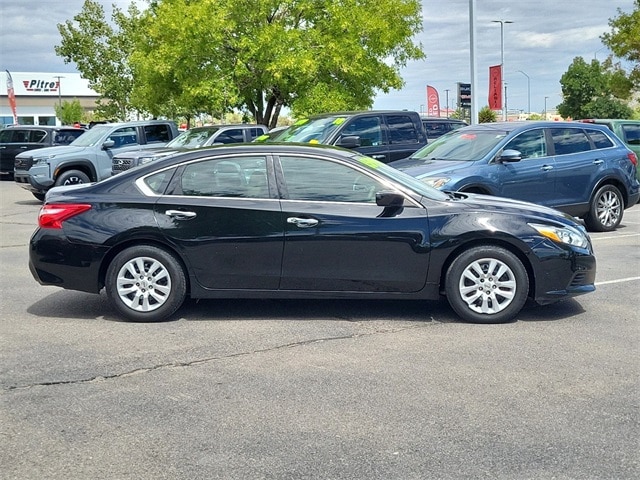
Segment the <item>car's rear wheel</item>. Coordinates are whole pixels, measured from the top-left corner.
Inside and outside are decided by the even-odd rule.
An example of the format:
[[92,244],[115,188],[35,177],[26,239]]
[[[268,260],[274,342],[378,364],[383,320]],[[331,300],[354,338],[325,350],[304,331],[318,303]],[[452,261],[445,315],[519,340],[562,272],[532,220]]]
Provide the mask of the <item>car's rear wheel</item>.
[[57,186],[62,186],[79,184],[88,183],[91,181],[88,175],[83,172],[79,170],[69,170],[64,172],[56,179],[55,184]]
[[185,273],[181,264],[172,254],[158,247],[147,245],[142,245],[129,248],[119,253],[110,264],[106,274],[105,285],[108,296],[112,304],[119,313],[131,320],[137,322],[156,322],[164,320],[171,316],[182,304],[186,296],[186,282]]
[[614,185],[606,185],[597,190],[591,201],[590,210],[584,220],[586,225],[589,230],[601,232],[613,231],[618,227],[622,220],[624,208],[624,202],[620,192]]
[[465,321],[476,323],[504,323],[513,320],[525,304],[528,295],[529,281],[526,270],[519,258],[505,248],[490,246],[481,246],[468,249],[455,258],[448,269],[445,284],[446,295],[452,308]]

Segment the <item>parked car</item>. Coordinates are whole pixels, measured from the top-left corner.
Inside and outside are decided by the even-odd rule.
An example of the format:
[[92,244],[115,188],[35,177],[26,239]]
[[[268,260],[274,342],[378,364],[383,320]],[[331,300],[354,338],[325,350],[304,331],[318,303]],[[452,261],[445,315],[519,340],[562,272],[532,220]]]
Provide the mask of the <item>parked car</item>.
[[571,217],[540,205],[467,193],[446,194],[367,156],[333,147],[267,143],[253,143],[198,149],[166,157],[93,184],[51,189],[39,214],[39,226],[30,241],[28,266],[39,283],[98,294],[104,287],[115,312],[128,319],[143,322],[164,320],[174,314],[186,298],[295,298],[438,299],[443,291],[462,320],[483,323],[507,322],[515,318],[529,296],[541,304],[593,291],[596,265],[587,231]]
[[583,218],[588,228],[595,231],[610,231],[616,229],[622,220],[624,209],[636,204],[640,195],[640,187],[635,175],[638,157],[604,126],[572,122],[507,122],[482,124],[461,128],[441,137],[409,158],[391,165],[441,190],[481,193],[529,201],[558,209],[577,217]]
[[[604,125],[613,131],[623,142],[630,149],[640,158],[640,120],[618,119],[585,119],[580,122]],[[637,177],[640,181],[640,165],[637,165],[636,170]]]
[[436,117],[420,116],[427,135],[428,143],[449,132],[468,125],[467,123],[459,119]]
[[0,177],[3,179],[13,179],[14,175],[14,165],[16,155],[31,150],[53,146],[68,145],[86,131],[82,128],[55,126],[14,125],[3,128],[0,132]]
[[306,119],[302,119],[281,133],[267,140],[275,142],[291,142],[314,143],[339,146],[345,148],[352,149],[386,163],[407,157],[425,145],[428,141],[418,112],[403,111],[373,111],[330,113],[313,116]]
[[197,127],[184,131],[163,147],[159,148],[132,150],[128,150],[115,155],[112,160],[112,175],[178,152],[183,150],[200,148],[217,144],[223,144],[251,142],[268,131],[267,126],[254,124],[236,124],[232,125],[216,125]]
[[97,181],[111,176],[112,160],[113,155],[127,149],[150,148],[164,145],[179,134],[175,123],[168,121],[153,120],[132,122],[97,124],[70,145],[46,148],[17,155],[14,164],[14,179],[18,185],[32,192],[37,199],[43,200],[47,191],[54,186],[78,184]]

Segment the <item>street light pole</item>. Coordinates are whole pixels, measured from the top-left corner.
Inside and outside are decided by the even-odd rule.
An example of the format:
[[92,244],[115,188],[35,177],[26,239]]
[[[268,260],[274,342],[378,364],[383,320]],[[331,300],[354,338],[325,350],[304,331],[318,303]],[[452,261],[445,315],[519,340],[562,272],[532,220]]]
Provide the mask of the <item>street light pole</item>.
[[446,95],[446,117],[448,120],[449,116],[449,89],[445,89]]
[[518,71],[518,72],[523,74],[527,79],[528,102],[528,109],[527,113],[530,114],[531,112],[531,96],[530,79],[529,75],[524,72],[525,71],[519,70]]
[[61,82],[60,80],[66,77],[60,76],[54,76],[53,78],[57,79],[58,96],[59,104],[60,109],[61,107]]
[[[505,73],[504,64],[504,25],[512,23],[514,22],[507,20],[492,20],[493,23],[500,23],[501,31],[501,71],[502,81],[504,85],[504,77]],[[506,100],[503,106],[503,120],[506,121],[507,119]]]
[[546,96],[544,98],[544,119],[547,120],[547,99],[550,97]]

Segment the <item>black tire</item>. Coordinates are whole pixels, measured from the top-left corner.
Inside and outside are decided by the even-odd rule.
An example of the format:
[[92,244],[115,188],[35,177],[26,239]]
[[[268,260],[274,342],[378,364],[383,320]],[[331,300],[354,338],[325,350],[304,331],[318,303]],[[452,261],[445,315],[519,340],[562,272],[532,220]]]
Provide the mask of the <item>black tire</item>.
[[45,195],[47,194],[42,193],[38,193],[32,192],[33,196],[40,201],[44,201],[45,199]]
[[446,274],[445,289],[448,300],[452,308],[464,321],[483,324],[504,323],[513,320],[525,304],[528,295],[529,281],[526,269],[518,257],[504,248],[492,246],[481,246],[468,249],[453,260]]
[[110,264],[106,272],[105,285],[108,297],[115,309],[126,318],[135,322],[159,322],[167,319],[179,309],[186,296],[186,279],[184,269],[178,260],[170,253],[158,247],[147,245],[141,245],[128,248],[119,253]]
[[620,192],[614,185],[605,185],[598,189],[591,201],[589,212],[584,220],[586,225],[589,230],[599,232],[606,232],[615,230],[618,227],[622,220],[624,209],[624,201]]
[[83,172],[79,170],[68,170],[59,175],[55,182],[55,186],[62,186],[80,184],[92,182],[88,175]]

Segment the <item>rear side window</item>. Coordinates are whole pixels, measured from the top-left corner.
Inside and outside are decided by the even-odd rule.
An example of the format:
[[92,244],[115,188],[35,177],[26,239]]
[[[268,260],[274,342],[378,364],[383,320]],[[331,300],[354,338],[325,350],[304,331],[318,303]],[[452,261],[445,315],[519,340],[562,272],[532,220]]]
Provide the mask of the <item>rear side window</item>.
[[588,134],[594,144],[598,149],[607,148],[613,147],[614,145],[610,138],[602,132],[595,130],[588,130]]
[[389,130],[390,144],[408,144],[419,143],[418,132],[411,117],[407,115],[387,115],[386,117]]
[[32,143],[39,143],[44,142],[47,136],[47,132],[43,130],[31,130],[29,133],[29,142]]
[[586,134],[582,129],[570,128],[550,128],[556,155],[561,155],[577,153],[591,150],[589,139]]
[[625,142],[632,145],[640,146],[640,124],[627,124],[622,126],[622,130]]
[[166,143],[171,139],[170,130],[169,126],[165,124],[159,124],[155,125],[148,125],[144,127],[145,135],[148,143]]

